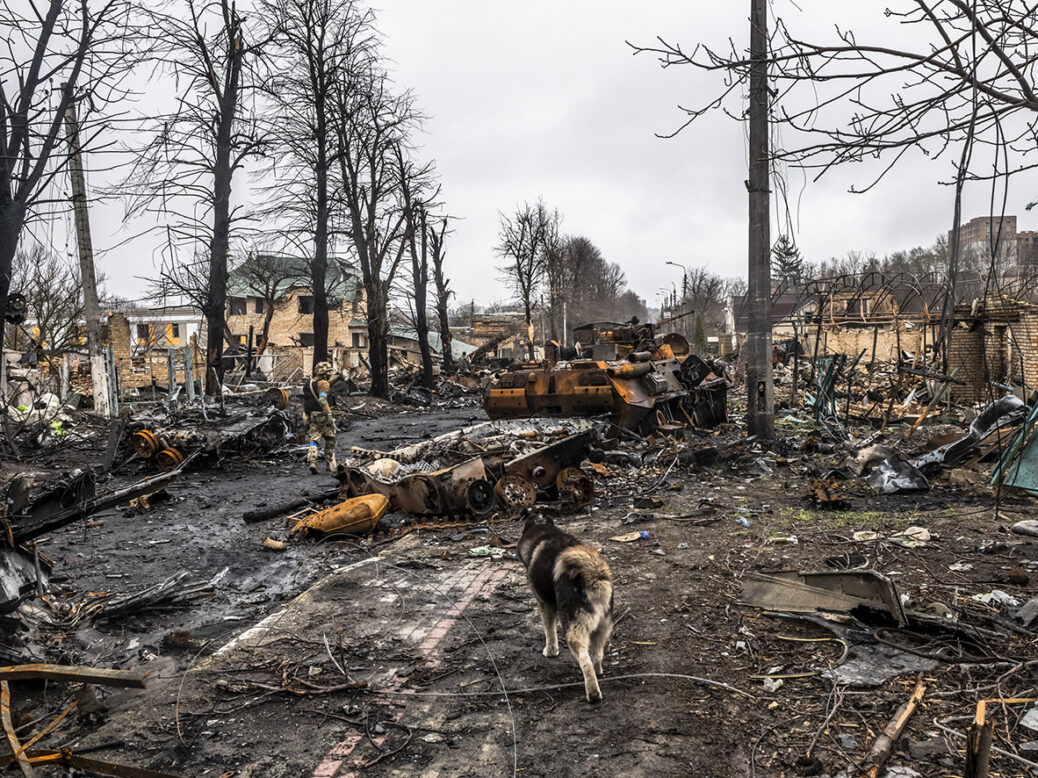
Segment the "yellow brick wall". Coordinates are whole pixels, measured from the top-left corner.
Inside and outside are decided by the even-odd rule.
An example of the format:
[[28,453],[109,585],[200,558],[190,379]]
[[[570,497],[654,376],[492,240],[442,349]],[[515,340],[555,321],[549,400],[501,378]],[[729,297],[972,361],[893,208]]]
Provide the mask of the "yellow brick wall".
[[[307,291],[294,290],[277,302],[269,331],[270,346],[279,347],[289,347],[298,344],[299,333],[313,333],[313,314],[299,314],[299,295],[309,296]],[[349,328],[349,321],[354,318],[366,321],[365,302],[361,299],[356,302],[345,300],[339,308],[329,311],[329,346],[340,344],[347,348],[353,348],[352,333],[356,332],[365,336],[362,345],[362,350],[366,350],[366,328]],[[227,315],[228,327],[233,335],[243,335],[247,337],[250,325],[254,328],[254,337],[257,344],[262,332],[264,314],[255,312],[255,298],[249,297],[246,304],[246,313],[242,315]]]

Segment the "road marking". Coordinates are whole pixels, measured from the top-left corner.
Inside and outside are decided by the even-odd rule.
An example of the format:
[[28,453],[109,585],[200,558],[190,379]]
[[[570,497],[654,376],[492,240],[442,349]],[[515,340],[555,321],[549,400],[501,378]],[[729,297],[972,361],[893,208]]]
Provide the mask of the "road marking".
[[[508,572],[506,567],[487,567],[477,574],[457,599],[452,603],[446,615],[421,634],[418,627],[411,635],[420,640],[417,649],[427,668],[433,668],[440,664],[438,648],[450,630],[462,616],[464,610],[478,595],[491,593]],[[351,732],[341,741],[333,746],[313,772],[312,778],[335,778],[348,757],[363,738],[361,734]],[[407,679],[395,676],[385,686],[386,691],[399,691]],[[348,767],[340,778],[352,778],[360,774]]]

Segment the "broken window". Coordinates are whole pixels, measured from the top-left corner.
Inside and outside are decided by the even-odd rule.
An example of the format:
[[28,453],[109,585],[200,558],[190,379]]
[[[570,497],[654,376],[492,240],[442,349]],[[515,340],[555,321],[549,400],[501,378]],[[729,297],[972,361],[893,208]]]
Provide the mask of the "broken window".
[[243,297],[229,297],[229,315],[233,316],[238,315],[245,315],[247,311],[247,300]]
[[298,312],[302,315],[308,315],[313,314],[314,309],[313,298],[312,296],[300,296],[298,299]]
[[363,335],[359,333],[352,333],[352,344],[353,348],[358,349],[363,348]]
[[314,347],[314,333],[309,332],[307,333],[298,333],[298,337],[300,345],[304,347]]

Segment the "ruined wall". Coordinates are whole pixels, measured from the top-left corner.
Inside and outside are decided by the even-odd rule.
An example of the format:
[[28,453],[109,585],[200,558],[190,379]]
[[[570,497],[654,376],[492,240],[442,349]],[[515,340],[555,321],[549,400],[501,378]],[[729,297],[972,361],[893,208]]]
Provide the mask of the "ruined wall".
[[949,357],[949,369],[960,368],[956,378],[966,381],[967,386],[953,386],[953,399],[969,402],[985,402],[1001,394],[1001,390],[990,386],[990,382],[1010,382],[1014,385],[1025,385],[1021,395],[1024,399],[1038,387],[1038,311],[1023,311],[1014,319],[987,318],[973,323],[959,323],[953,331]]
[[[167,349],[163,347],[147,350],[134,357],[131,342],[131,325],[123,313],[109,313],[104,344],[112,347],[120,394],[149,387],[156,384],[166,389],[169,377]],[[201,379],[205,364],[205,356],[198,344],[197,339],[193,337],[189,346],[192,350],[194,376],[197,381]],[[184,348],[178,348],[175,353],[176,382],[183,384],[184,380]]]
[[953,400],[970,403],[981,402],[987,397],[987,372],[985,362],[986,347],[984,330],[979,327],[971,329],[967,324],[958,324],[952,331],[949,347],[949,372],[959,369],[956,378],[965,382],[965,385],[953,384],[951,388],[951,396]]
[[[313,315],[299,313],[299,292],[294,291],[276,302],[269,332],[269,339],[272,346],[287,347],[299,345],[300,333],[313,333]],[[329,345],[340,344],[347,348],[353,348],[353,332],[361,335],[360,349],[367,349],[366,326],[350,328],[350,321],[355,318],[367,322],[362,298],[356,301],[344,300],[339,308],[329,310]],[[246,337],[250,326],[254,327],[254,336],[257,343],[262,333],[264,314],[255,312],[255,302],[257,298],[249,297],[246,303],[246,313],[242,315],[228,315],[227,320],[228,327],[233,335]]]
[[1028,394],[1038,389],[1038,311],[1030,310],[1020,314],[1019,320],[1009,324],[1007,329],[1011,336],[1006,345],[1009,376],[1015,381],[1024,383]]
[[134,385],[132,375],[132,352],[129,321],[125,315],[120,312],[108,313],[107,343],[112,349],[117,375],[118,385],[120,390]]
[[[834,353],[844,354],[852,360],[864,351],[863,363],[869,362],[872,358],[874,332],[876,345],[875,358],[881,362],[895,362],[898,358],[898,333],[892,328],[880,328],[878,332],[872,327],[867,328],[823,327],[820,333],[813,327],[807,333],[801,332],[801,341],[808,356],[812,356],[815,352],[816,334],[820,342],[817,354]],[[911,329],[902,326],[900,333],[900,345],[902,349],[922,358],[924,351],[924,328],[916,326]],[[928,332],[925,345],[930,347],[931,341]],[[793,337],[791,333],[784,337]],[[776,331],[775,338],[780,337]]]

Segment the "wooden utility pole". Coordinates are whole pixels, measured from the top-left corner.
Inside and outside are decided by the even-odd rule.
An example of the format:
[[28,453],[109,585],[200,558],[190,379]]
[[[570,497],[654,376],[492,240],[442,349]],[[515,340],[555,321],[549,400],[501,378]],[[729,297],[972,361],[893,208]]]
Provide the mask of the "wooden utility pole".
[[768,117],[769,96],[767,78],[768,35],[767,30],[767,0],[750,0],[751,10],[750,25],[749,168],[748,191],[749,199],[748,288],[749,316],[747,345],[747,417],[749,434],[770,440],[774,432],[774,400],[772,370],[771,282],[770,275],[770,195]]
[[[66,138],[69,149],[69,171],[73,196],[76,229],[78,241],[81,282],[83,288],[85,327],[90,365],[94,413],[105,417],[110,416],[108,375],[102,348],[100,320],[100,310],[97,293],[92,246],[88,215],[86,189],[79,138],[75,101],[70,99],[65,115]],[[63,91],[68,88],[66,84],[62,84]]]

